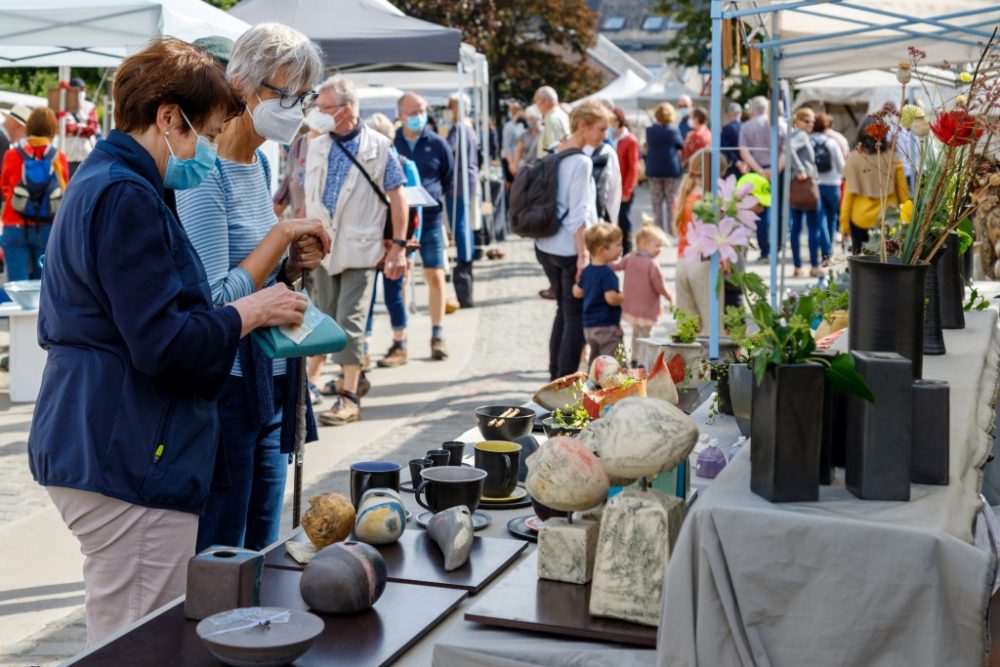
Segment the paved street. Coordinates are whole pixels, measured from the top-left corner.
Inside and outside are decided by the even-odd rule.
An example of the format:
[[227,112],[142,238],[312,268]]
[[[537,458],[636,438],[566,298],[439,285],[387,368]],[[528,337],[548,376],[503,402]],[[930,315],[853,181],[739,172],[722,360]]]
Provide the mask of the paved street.
[[[501,261],[484,261],[476,263],[476,307],[447,316],[444,329],[451,356],[444,362],[429,362],[430,326],[422,307],[412,319],[409,335],[410,363],[397,369],[377,369],[369,375],[374,387],[363,403],[363,420],[345,427],[320,429],[320,441],[308,445],[305,462],[304,505],[312,494],[348,491],[347,468],[352,461],[386,458],[402,464],[474,425],[473,408],[492,402],[522,401],[547,378],[547,342],[555,303],[538,298],[537,291],[547,286],[529,241],[515,240],[503,244],[508,257]],[[4,545],[0,563],[0,667],[54,664],[75,654],[84,647],[82,560],[77,543],[53,509],[44,490],[32,481],[26,462],[26,439],[33,405],[10,405],[0,392],[0,544]],[[376,358],[388,348],[390,335],[387,315],[379,314],[372,349]],[[676,251],[672,247],[661,256],[665,274],[672,289]],[[648,209],[648,193],[640,187],[633,216],[637,225],[642,211]],[[426,292],[422,284],[416,287],[417,304],[426,305]],[[284,529],[290,530],[290,475]]]

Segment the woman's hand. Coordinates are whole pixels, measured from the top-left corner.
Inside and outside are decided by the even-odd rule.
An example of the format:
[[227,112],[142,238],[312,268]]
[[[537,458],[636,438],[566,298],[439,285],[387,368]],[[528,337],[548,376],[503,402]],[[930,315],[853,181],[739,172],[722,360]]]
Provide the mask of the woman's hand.
[[586,267],[589,263],[589,254],[578,254],[576,263],[577,269],[575,279],[576,282],[579,282],[582,272]]
[[285,220],[279,223],[284,226],[289,236],[288,243],[290,247],[305,237],[314,237],[320,244],[323,256],[329,252],[331,245],[331,240],[321,221],[315,218],[297,218]]
[[323,249],[321,240],[311,235],[307,235],[292,243],[289,247],[289,259],[285,266],[285,275],[287,279],[294,281],[300,276],[303,270],[312,270],[320,266],[323,259],[327,254]]
[[798,174],[797,174],[795,178],[799,181],[804,181],[808,179],[809,177],[807,173],[803,172],[802,172]]
[[257,328],[290,324],[294,326],[302,323],[308,300],[305,295],[291,290],[283,284],[279,283],[232,302],[230,305],[241,315],[242,325],[241,338]]

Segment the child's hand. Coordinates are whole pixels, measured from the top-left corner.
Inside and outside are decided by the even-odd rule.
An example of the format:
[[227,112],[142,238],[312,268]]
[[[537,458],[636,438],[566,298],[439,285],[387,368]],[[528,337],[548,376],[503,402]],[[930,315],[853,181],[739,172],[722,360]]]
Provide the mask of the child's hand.
[[572,295],[577,299],[582,299],[584,295],[583,289],[579,285],[574,283],[572,287]]

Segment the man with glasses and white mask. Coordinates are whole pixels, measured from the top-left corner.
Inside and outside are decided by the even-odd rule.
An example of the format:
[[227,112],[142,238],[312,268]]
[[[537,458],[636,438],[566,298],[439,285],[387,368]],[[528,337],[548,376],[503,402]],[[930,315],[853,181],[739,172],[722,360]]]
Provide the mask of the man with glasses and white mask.
[[[317,97],[312,85],[324,72],[320,51],[306,36],[282,24],[266,23],[251,28],[234,43],[230,57],[212,52],[221,63],[228,59],[227,78],[244,104],[244,113],[228,120],[217,138],[217,157],[200,186],[177,192],[178,214],[204,267],[215,304],[229,303],[279,281],[289,283],[299,278],[303,269],[315,269],[330,249],[330,237],[318,218],[276,220],[270,190],[272,167],[259,149],[265,140],[290,143],[303,120],[304,107]],[[199,520],[197,550],[217,544],[260,550],[278,538],[287,467],[296,429],[298,365],[280,360],[271,361],[248,336],[241,341],[236,359],[218,402],[221,434],[212,489]],[[317,439],[311,413],[306,418],[311,441]]]
[[[323,425],[338,426],[360,419],[361,380],[364,351],[364,332],[374,284],[376,266],[381,264],[386,279],[395,280],[405,273],[406,228],[408,209],[403,193],[405,178],[401,165],[392,153],[390,139],[359,123],[359,103],[355,85],[341,76],[332,76],[319,86],[316,107],[333,119],[333,130],[312,140],[307,153],[305,179],[306,213],[321,220],[332,240],[332,251],[324,259],[316,277],[317,305],[337,321],[347,333],[348,343],[344,350],[333,355],[333,360],[341,365],[343,376],[333,407],[317,416]],[[391,227],[388,251],[383,243],[388,210]]]

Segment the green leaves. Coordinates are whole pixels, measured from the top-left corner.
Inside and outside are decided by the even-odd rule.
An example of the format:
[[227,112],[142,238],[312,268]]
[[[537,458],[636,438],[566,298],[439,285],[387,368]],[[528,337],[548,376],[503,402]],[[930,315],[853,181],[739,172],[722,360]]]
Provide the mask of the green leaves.
[[862,376],[855,370],[853,357],[846,353],[840,353],[831,360],[823,358],[815,358],[811,360],[824,363],[826,376],[836,390],[842,393],[856,395],[872,403],[876,402],[875,397]]

